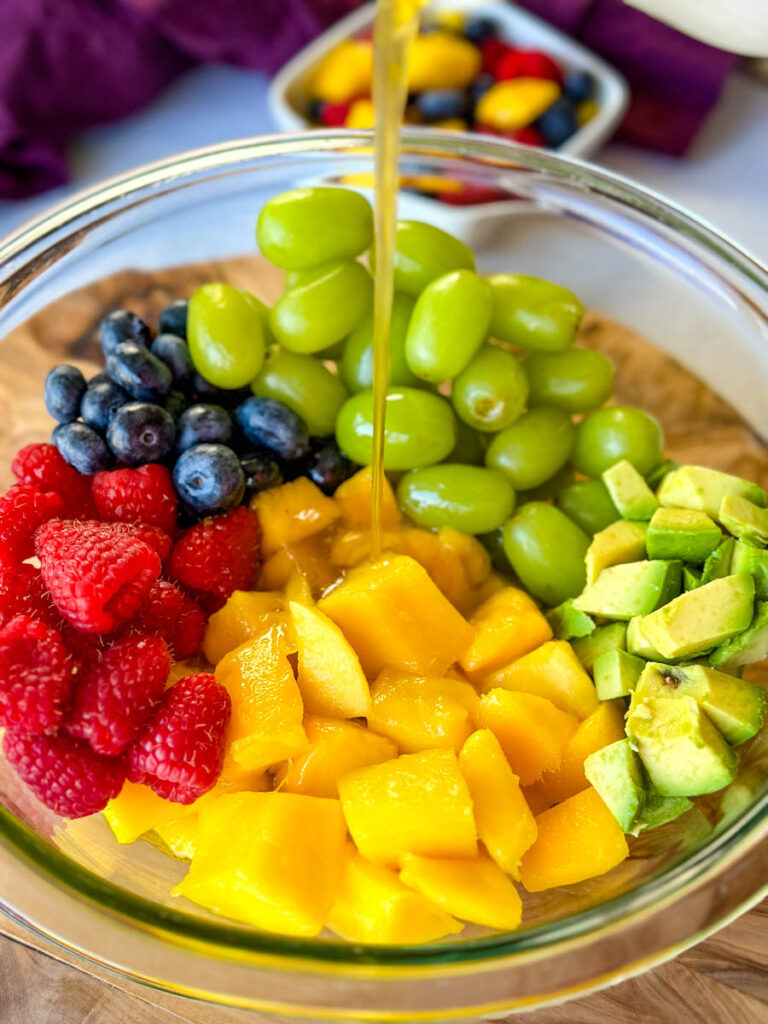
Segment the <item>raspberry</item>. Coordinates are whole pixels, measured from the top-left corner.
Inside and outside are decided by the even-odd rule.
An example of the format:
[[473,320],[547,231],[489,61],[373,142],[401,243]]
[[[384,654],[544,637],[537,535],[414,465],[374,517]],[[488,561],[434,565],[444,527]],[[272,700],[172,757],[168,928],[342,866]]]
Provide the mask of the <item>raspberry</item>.
[[171,661],[165,641],[157,637],[131,635],[116,641],[99,656],[93,657],[83,670],[75,695],[72,710],[67,717],[66,730],[71,735],[88,741],[93,750],[100,754],[112,756],[121,754],[138,735],[143,725],[160,701],[170,669]]
[[132,626],[142,632],[163,638],[167,643],[175,659],[180,660],[190,657],[197,651],[202,641],[206,624],[206,618],[202,610],[196,602],[171,581],[159,579],[153,583],[146,601],[133,621]]
[[53,491],[61,497],[63,504],[61,512],[62,517],[80,519],[96,518],[96,511],[91,492],[91,477],[82,475],[64,460],[55,445],[47,443],[29,444],[18,451],[12,463],[12,471],[20,483],[32,484],[44,491]]
[[24,563],[19,566],[0,568],[0,627],[5,626],[15,615],[26,615],[57,629],[61,624],[61,620],[45,587],[39,570],[29,564]]
[[54,492],[42,492],[35,486],[27,484],[15,484],[0,499],[0,564],[11,565],[22,562],[34,554],[34,535],[38,527],[53,517],[59,515],[62,509],[62,499]]
[[224,754],[225,729],[231,713],[230,696],[212,674],[200,673],[184,677],[165,693],[160,707],[146,724],[140,736],[128,750],[128,775],[132,781],[145,783],[163,798],[183,804],[191,803],[213,787],[220,773]]
[[157,526],[146,524],[126,524],[120,523],[113,526],[130,534],[145,543],[156,552],[161,561],[167,559],[173,546],[173,540],[167,533]]
[[19,615],[12,619],[0,632],[0,725],[28,734],[38,734],[55,731],[62,720],[69,700],[74,678],[73,671],[74,665],[59,633],[25,615]]
[[30,737],[7,731],[3,741],[3,750],[8,761],[37,798],[58,815],[69,818],[79,818],[103,810],[109,800],[118,795],[125,779],[125,765],[123,759],[104,757],[93,752],[87,743],[60,732],[52,736]]
[[257,515],[243,506],[221,515],[205,519],[191,527],[177,540],[168,562],[170,574],[193,590],[212,593],[216,604],[226,599],[235,589],[253,589],[260,566],[260,525]]
[[161,568],[160,558],[148,545],[121,526],[90,521],[76,522],[54,520],[41,527],[36,535],[36,546],[43,579],[59,612],[73,625],[83,632],[102,633],[109,632],[134,615],[145,599]]
[[128,468],[98,473],[93,479],[92,490],[99,516],[102,520],[149,524],[159,527],[167,533],[176,533],[176,516],[178,501],[168,469],[161,464],[147,464],[135,469]]

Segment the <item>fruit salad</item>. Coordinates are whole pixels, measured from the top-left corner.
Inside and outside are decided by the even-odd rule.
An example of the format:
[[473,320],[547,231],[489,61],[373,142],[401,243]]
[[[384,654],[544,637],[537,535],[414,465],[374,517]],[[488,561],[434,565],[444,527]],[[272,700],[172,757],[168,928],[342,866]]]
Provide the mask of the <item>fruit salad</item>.
[[424,943],[459,935],[467,924],[508,931],[525,923],[526,895],[586,881],[614,869],[629,856],[637,835],[670,823],[734,781],[745,746],[764,728],[765,691],[741,677],[743,668],[768,656],[768,507],[760,485],[716,470],[666,461],[660,424],[643,409],[612,404],[613,366],[603,354],[574,344],[583,312],[578,298],[560,285],[516,273],[479,275],[471,249],[431,224],[401,221],[397,234],[379,557],[371,558],[372,345],[371,208],[361,194],[339,188],[307,188],[275,196],[260,211],[256,232],[261,253],[285,274],[282,294],[272,307],[227,283],[211,282],[164,310],[154,326],[127,309],[110,312],[99,326],[105,369],[89,380],[73,365],[54,367],[40,388],[55,425],[50,440],[23,446],[11,464],[17,482],[0,499],[0,721],[3,755],[37,799],[65,820],[102,813],[117,843],[152,842],[184,870],[172,896],[266,931],[298,936],[332,934],[355,943]]

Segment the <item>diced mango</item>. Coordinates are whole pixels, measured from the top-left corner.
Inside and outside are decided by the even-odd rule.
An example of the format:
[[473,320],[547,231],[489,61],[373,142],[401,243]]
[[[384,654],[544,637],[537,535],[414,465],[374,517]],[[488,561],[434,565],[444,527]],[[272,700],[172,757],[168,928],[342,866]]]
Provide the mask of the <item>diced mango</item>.
[[292,601],[289,606],[296,634],[298,649],[298,683],[307,713],[343,718],[365,717],[370,710],[371,698],[369,686],[357,655],[338,626],[316,607],[308,607]]
[[431,901],[401,883],[394,871],[366,860],[349,844],[346,852],[341,883],[329,917],[329,926],[341,936],[351,942],[394,944],[428,943],[461,931],[464,926]]
[[216,912],[272,932],[309,937],[318,934],[326,923],[341,877],[341,864],[347,835],[339,801],[285,793],[241,793],[221,798],[199,813],[197,849],[188,874],[173,892]]
[[471,684],[458,679],[409,675],[389,668],[382,672],[371,687],[371,706],[368,718],[370,728],[395,742],[401,753],[410,753],[431,748],[446,747],[454,749],[457,753],[474,728],[472,716],[480,699]]
[[479,837],[490,855],[503,871],[518,879],[521,857],[536,839],[537,831],[533,815],[522,792],[518,778],[513,772],[495,735],[487,728],[472,733],[459,754],[459,767],[467,783],[472,800]]
[[[353,527],[362,528],[370,528],[372,503],[372,467],[364,467],[340,485],[334,493],[334,499],[340,508],[341,514],[346,523]],[[383,529],[390,530],[398,527],[402,519],[391,484],[384,477],[381,510],[381,525]]]
[[307,477],[301,476],[294,480],[277,487],[257,493],[251,501],[250,506],[259,515],[262,532],[262,550],[266,556],[283,546],[294,544],[326,529],[339,517],[339,508],[335,501],[327,496]]
[[198,828],[198,814],[191,814],[181,818],[156,826],[154,832],[174,858],[181,860],[192,860],[197,850]]
[[479,602],[476,597],[476,588],[480,587],[490,574],[491,567],[490,556],[481,543],[474,537],[446,527],[442,528],[436,533],[413,527],[406,527],[393,536],[392,543],[393,550],[411,556],[424,567],[433,581],[448,600],[465,615],[471,612]]
[[402,882],[439,906],[448,913],[460,919],[483,926],[507,931],[517,929],[522,916],[522,902],[516,887],[494,861],[484,855],[470,860],[440,859],[407,854],[402,859],[400,878]]
[[126,781],[117,797],[110,800],[103,812],[105,818],[118,842],[124,844],[132,843],[140,837],[155,828],[162,822],[178,817],[182,808],[181,804],[171,802],[159,796],[147,786]]
[[490,729],[497,737],[514,773],[518,776],[523,786],[529,786],[547,771],[555,771],[560,765],[566,744],[579,725],[576,717],[559,709],[548,699],[531,694],[495,688],[482,697],[477,712],[478,727]]
[[409,852],[438,857],[473,857],[477,852],[476,830],[468,787],[459,770],[457,758],[452,750],[436,749],[402,756],[393,760],[353,771],[339,780],[339,792],[348,827],[356,846],[364,857],[387,866],[397,866],[402,855]]
[[306,751],[294,757],[277,771],[275,779],[276,788],[284,792],[301,793],[314,796],[336,798],[338,794],[338,779],[354,769],[394,759],[397,755],[397,747],[388,739],[373,732],[359,724],[336,719],[308,715],[303,722],[310,745]]
[[597,707],[598,701],[593,681],[578,659],[568,641],[554,640],[544,644],[495,673],[485,678],[481,684],[481,689],[487,691],[498,687],[535,694],[548,699],[559,708],[583,720]]
[[295,652],[296,645],[292,621],[287,611],[284,595],[269,591],[238,591],[233,592],[222,608],[211,615],[208,622],[203,643],[203,650],[208,661],[215,666],[228,652],[275,626],[283,638],[286,654]]
[[594,789],[590,787],[537,816],[538,838],[522,859],[521,880],[528,892],[537,892],[558,886],[574,884],[605,873],[625,859],[629,852],[626,840],[617,821]]
[[474,679],[490,673],[520,658],[552,638],[551,627],[531,597],[522,590],[512,587],[505,587],[487,600],[475,611],[470,620],[475,629],[475,639],[461,659],[462,668]]
[[216,666],[216,680],[226,688],[232,701],[232,713],[228,729],[228,758],[243,768],[256,770],[299,754],[306,748],[308,741],[302,724],[303,702],[294,674],[283,648],[279,630],[274,628],[229,653]]
[[406,556],[392,556],[351,571],[343,581],[319,602],[318,607],[340,627],[360,658],[364,670],[369,677],[376,676],[386,666],[415,673],[440,675],[461,657],[473,638],[473,628],[446,599],[423,568],[413,559]]
[[307,592],[312,600],[320,595],[338,579],[339,574],[332,564],[330,556],[330,537],[318,534],[280,548],[271,554],[264,562],[259,577],[259,585],[261,589],[286,591],[289,597],[299,599]]

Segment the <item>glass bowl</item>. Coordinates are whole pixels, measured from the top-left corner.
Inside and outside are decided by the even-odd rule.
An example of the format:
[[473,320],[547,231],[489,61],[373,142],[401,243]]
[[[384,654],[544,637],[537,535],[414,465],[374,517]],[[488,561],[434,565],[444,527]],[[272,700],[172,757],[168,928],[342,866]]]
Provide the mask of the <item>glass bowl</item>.
[[[460,938],[422,947],[358,946],[324,936],[311,940],[283,938],[225,921],[168,894],[185,869],[146,842],[119,847],[100,816],[65,826],[38,804],[5,766],[0,766],[0,906],[13,918],[87,963],[171,992],[226,1005],[308,1018],[429,1020],[492,1016],[574,996],[647,968],[699,939],[763,896],[768,875],[768,741],[758,738],[747,752],[739,778],[729,789],[682,819],[633,843],[630,859],[602,878],[527,900],[525,926],[509,935],[467,929]],[[509,269],[552,279],[576,291],[588,307],[625,324],[689,368],[717,394],[704,409],[738,408],[746,441],[761,458],[768,433],[768,276],[763,268],[712,228],[651,193],[572,159],[475,137],[409,129],[405,134],[401,170],[408,180],[440,179],[448,192],[460,182],[497,198],[492,204],[461,208],[403,192],[401,215],[434,221],[472,242],[482,271]],[[0,244],[0,393],[7,409],[0,430],[0,464],[6,477],[11,455],[22,443],[45,439],[50,428],[41,400],[43,373],[62,358],[97,365],[94,327],[105,310],[136,295],[155,309],[206,278],[225,276],[266,294],[264,269],[254,257],[253,225],[266,198],[290,187],[326,182],[365,183],[371,170],[370,134],[339,131],[245,140],[176,157],[111,181],[56,208]],[[669,362],[659,357],[645,385],[662,420],[677,401]],[[619,374],[643,374],[618,345]],[[207,267],[178,274],[173,268],[198,262]]]

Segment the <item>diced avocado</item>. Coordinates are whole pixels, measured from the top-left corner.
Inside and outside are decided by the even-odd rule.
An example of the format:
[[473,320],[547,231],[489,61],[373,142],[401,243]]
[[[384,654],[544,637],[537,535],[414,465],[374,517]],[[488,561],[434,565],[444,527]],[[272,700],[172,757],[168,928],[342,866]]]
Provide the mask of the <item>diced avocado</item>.
[[763,548],[768,547],[768,509],[760,507],[753,502],[737,495],[727,494],[722,501],[719,512],[719,518],[724,527],[734,536],[757,547]]
[[663,461],[650,472],[646,477],[646,481],[651,488],[655,490],[659,487],[665,477],[670,473],[678,468],[678,464],[672,460],[667,459]]
[[595,630],[597,623],[587,614],[574,608],[572,600],[567,600],[549,611],[546,616],[554,635],[557,639],[568,640],[581,638],[587,636]]
[[722,538],[721,530],[706,513],[687,509],[658,508],[649,524],[646,536],[646,546],[648,557],[652,559],[677,559],[698,564],[704,563],[709,555],[716,549]]
[[706,512],[712,519],[717,519],[722,501],[726,494],[735,494],[747,499],[762,507],[766,507],[766,495],[762,488],[755,484],[735,476],[699,466],[683,466],[666,475],[658,489],[658,497],[662,506],[692,509]]
[[705,584],[732,574],[732,557],[735,546],[735,539],[727,536],[707,558],[702,569],[701,584]]
[[744,541],[738,540],[734,544],[730,570],[734,573],[747,572],[751,574],[755,582],[756,596],[759,600],[768,600],[768,551],[758,549]]
[[647,787],[645,803],[634,823],[630,833],[636,836],[643,832],[662,826],[680,817],[694,806],[691,800],[686,797],[669,797],[660,795],[651,785]]
[[684,566],[683,571],[683,587],[686,592],[695,589],[702,584],[702,573],[687,566]]
[[638,561],[644,557],[646,526],[642,524],[620,520],[597,533],[593,538],[586,555],[587,585],[593,584],[606,568],[620,564]]
[[692,657],[722,643],[748,628],[754,613],[754,583],[751,576],[741,573],[720,578],[681,595],[657,610],[643,617],[637,627],[651,647],[660,652],[663,660]]
[[588,671],[592,670],[596,660],[602,653],[612,650],[626,650],[627,626],[625,622],[615,622],[606,625],[597,627],[592,634],[582,639],[574,640],[571,645],[581,663]]
[[645,560],[612,566],[603,570],[596,582],[586,588],[573,602],[576,609],[592,614],[615,619],[628,620],[635,616],[647,614],[665,604],[680,593],[682,580],[681,563],[676,561],[649,561]]
[[761,661],[768,656],[768,602],[758,600],[755,614],[751,624],[745,631],[717,647],[711,654],[709,659],[712,666],[726,672],[734,673],[743,666]]
[[608,745],[590,754],[584,761],[584,774],[618,822],[623,832],[628,832],[643,807],[646,795],[642,763],[626,738]]
[[646,638],[642,630],[641,624],[643,616],[636,616],[629,621],[627,631],[627,649],[629,653],[646,660],[655,661],[664,660],[660,654],[655,650]]
[[595,661],[593,667],[593,674],[596,691],[599,700],[607,700],[630,695],[634,689],[646,663],[640,658],[621,650],[611,650],[603,652]]
[[603,472],[602,479],[615,505],[623,519],[643,521],[650,519],[659,504],[657,497],[640,474],[630,462],[622,460]]
[[627,735],[638,753],[653,784],[661,795],[673,797],[700,795],[717,791],[733,781],[738,767],[738,757],[693,697],[685,696],[663,697],[637,700],[637,689],[627,716]]

